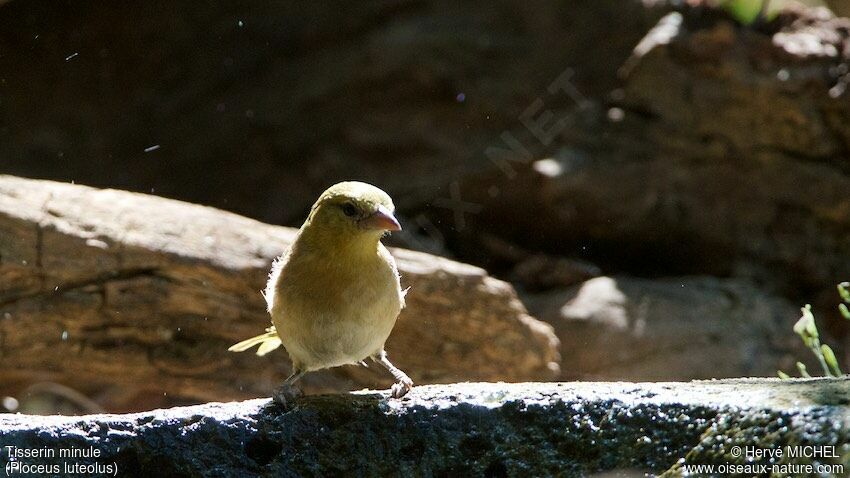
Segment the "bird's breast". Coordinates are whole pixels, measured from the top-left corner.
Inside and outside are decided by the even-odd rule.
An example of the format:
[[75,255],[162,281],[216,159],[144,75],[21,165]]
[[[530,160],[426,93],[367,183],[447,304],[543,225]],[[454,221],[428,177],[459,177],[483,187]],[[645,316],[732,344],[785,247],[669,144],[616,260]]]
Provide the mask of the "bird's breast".
[[390,333],[403,305],[398,275],[391,257],[378,254],[370,260],[331,261],[312,263],[287,263],[279,277],[271,316],[281,336],[281,340],[294,360],[301,362],[306,368],[315,369],[357,362],[380,350]]

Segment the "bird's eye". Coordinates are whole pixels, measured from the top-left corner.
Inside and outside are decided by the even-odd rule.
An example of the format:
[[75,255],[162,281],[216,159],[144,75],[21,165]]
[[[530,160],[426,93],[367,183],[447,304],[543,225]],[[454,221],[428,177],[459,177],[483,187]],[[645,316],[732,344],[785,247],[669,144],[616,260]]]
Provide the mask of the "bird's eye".
[[353,217],[357,215],[358,211],[356,207],[351,203],[346,203],[342,205],[342,209],[344,214],[349,217]]

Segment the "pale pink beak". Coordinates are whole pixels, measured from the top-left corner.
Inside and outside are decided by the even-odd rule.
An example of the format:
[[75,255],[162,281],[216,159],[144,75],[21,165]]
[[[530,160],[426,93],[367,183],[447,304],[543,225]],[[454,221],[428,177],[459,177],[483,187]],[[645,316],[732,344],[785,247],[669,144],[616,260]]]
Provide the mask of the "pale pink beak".
[[399,231],[402,229],[399,223],[392,213],[383,206],[379,206],[376,212],[360,221],[361,227],[368,229],[384,230],[389,231]]

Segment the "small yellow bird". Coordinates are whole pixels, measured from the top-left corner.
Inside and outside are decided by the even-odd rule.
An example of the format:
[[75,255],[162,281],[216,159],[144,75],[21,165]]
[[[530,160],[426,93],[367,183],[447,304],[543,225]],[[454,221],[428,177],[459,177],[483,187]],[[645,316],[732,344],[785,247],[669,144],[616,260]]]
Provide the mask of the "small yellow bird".
[[263,334],[230,346],[229,351],[241,352],[259,344],[256,354],[262,356],[283,344],[291,359],[294,371],[274,393],[275,400],[283,404],[298,392],[291,386],[307,372],[349,364],[362,363],[368,357],[384,366],[397,380],[391,390],[393,398],[403,397],[411,388],[414,382],[388,360],[384,345],[405,302],[395,261],[380,240],[387,231],[397,231],[402,229],[394,215],[394,206],[390,196],[377,187],[361,182],[341,182],[327,189],[314,204],[308,217],[288,251],[274,262],[264,294],[273,325]]

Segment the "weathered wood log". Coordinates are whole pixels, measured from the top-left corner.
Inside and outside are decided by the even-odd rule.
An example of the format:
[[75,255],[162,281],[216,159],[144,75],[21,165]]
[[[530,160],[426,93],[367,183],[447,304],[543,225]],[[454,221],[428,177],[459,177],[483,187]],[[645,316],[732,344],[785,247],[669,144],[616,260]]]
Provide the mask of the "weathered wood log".
[[[286,248],[296,231],[262,223],[219,210],[135,193],[0,176],[0,395],[17,395],[30,384],[42,381],[68,384],[111,410],[136,410],[160,406],[265,396],[289,370],[283,349],[266,357],[226,352],[228,345],[261,332],[269,323],[261,293],[272,259]],[[395,249],[404,286],[411,286],[407,305],[387,345],[390,356],[420,384],[464,380],[532,380],[553,378],[558,364],[557,340],[550,327],[529,316],[510,285],[490,277],[482,269],[425,254]],[[347,389],[390,384],[389,376],[373,368],[345,367],[309,375],[304,381],[307,391]]]
[[[847,405],[850,379],[827,380],[740,380],[682,383],[476,383],[417,387],[403,400],[388,399],[382,391],[308,397],[286,412],[264,399],[230,403],[217,403],[124,415],[95,415],[79,417],[0,415],[0,464],[6,465],[15,454],[14,466],[87,467],[101,471],[115,470],[121,476],[586,476],[598,471],[610,471],[607,476],[688,475],[688,465],[752,467],[735,473],[690,471],[689,476],[845,476],[850,464],[850,409]],[[26,453],[54,454],[46,457],[26,457]],[[62,458],[62,452],[89,457]]]

